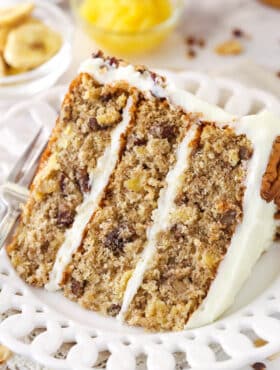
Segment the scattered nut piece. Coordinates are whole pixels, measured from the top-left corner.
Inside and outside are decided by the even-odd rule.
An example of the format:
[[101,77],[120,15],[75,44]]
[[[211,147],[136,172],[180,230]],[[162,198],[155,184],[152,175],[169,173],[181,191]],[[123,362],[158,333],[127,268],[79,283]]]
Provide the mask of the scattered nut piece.
[[280,79],[280,71],[279,71],[276,73],[277,77],[279,77]]
[[238,28],[236,28],[232,30],[232,35],[235,37],[242,37],[244,36],[244,32],[240,29]]
[[185,37],[185,43],[189,46],[195,46],[204,47],[205,45],[205,40],[201,37],[198,38],[192,35]]
[[189,49],[187,52],[187,56],[192,59],[193,58],[197,57],[196,56],[196,51],[192,49]]
[[197,43],[198,41],[198,47],[199,45],[202,49],[205,45],[205,40],[202,38],[198,39]]
[[191,35],[190,35],[186,37],[185,38],[184,40],[187,45],[187,52],[186,50],[187,56],[188,58],[192,58],[196,57],[198,48],[203,48],[205,45],[206,44],[204,39],[201,37],[198,38],[198,37]]
[[7,42],[4,53],[4,58],[9,65],[15,68],[24,69],[28,70],[29,69],[35,68],[42,64],[52,57],[59,49],[61,45],[61,38],[59,34],[42,23],[34,23],[30,24],[24,24],[11,31],[8,36]]
[[268,342],[260,338],[258,340],[257,338],[254,342],[254,346],[256,347],[260,347],[265,346]]
[[239,41],[235,40],[229,40],[227,41],[222,43],[216,46],[215,51],[217,54],[222,55],[238,55],[242,53],[243,51],[243,47]]
[[0,8],[0,27],[9,27],[17,25],[24,20],[30,15],[34,8],[34,4],[30,2],[25,2],[27,3],[17,4],[14,6],[10,7]]
[[264,363],[258,362],[254,364],[253,363],[252,368],[255,370],[264,370],[266,369],[266,365]]
[[192,36],[187,36],[185,39],[186,44],[191,46],[195,44],[196,43],[196,39]]
[[5,364],[7,360],[11,357],[12,353],[8,348],[3,345],[0,345],[0,364]]
[[280,356],[280,352],[277,352],[271,355],[272,356],[267,357],[267,360],[272,361],[273,361],[279,358]]

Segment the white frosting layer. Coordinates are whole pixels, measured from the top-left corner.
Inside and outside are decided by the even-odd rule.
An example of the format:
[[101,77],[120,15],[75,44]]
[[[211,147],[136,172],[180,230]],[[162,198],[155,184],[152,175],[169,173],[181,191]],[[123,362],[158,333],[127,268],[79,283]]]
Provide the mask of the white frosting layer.
[[236,125],[236,131],[241,134],[245,134],[253,144],[254,153],[248,164],[248,174],[246,180],[246,189],[243,201],[243,221],[238,227],[231,241],[227,254],[219,267],[217,275],[211,286],[207,296],[199,307],[190,318],[186,327],[190,328],[202,326],[213,321],[223,313],[233,302],[236,295],[245,281],[249,276],[254,265],[262,252],[270,246],[275,232],[276,224],[273,216],[276,210],[274,202],[268,203],[261,198],[260,193],[262,178],[267,166],[272,146],[276,136],[280,135],[280,120],[269,113],[265,112],[255,116],[249,116],[242,119]]
[[[105,84],[105,83],[114,84],[115,82],[124,81],[144,92],[149,93],[153,93],[155,96],[168,98],[172,104],[182,107],[186,112],[190,112],[202,114],[203,118],[208,121],[223,122],[233,121],[236,118],[216,106],[208,104],[182,89],[178,89],[169,80],[164,88],[160,87],[159,84],[154,81],[149,72],[140,73],[131,65],[115,67],[110,65],[101,58],[90,58],[81,64],[79,72],[87,73],[91,75],[99,82]],[[99,68],[106,65],[106,70]]]
[[135,269],[130,280],[129,281],[124,295],[122,307],[118,317],[119,320],[123,320],[123,317],[143,280],[144,274],[147,269],[152,258],[156,251],[157,240],[156,237],[159,231],[166,229],[169,224],[169,216],[174,208],[174,201],[181,183],[180,179],[188,165],[187,159],[192,149],[189,145],[194,138],[197,128],[195,124],[187,133],[185,137],[178,147],[176,153],[176,162],[173,168],[168,173],[166,177],[166,187],[161,190],[158,202],[158,207],[153,213],[153,223],[151,227],[147,229],[147,242],[143,253],[140,260]]
[[71,228],[66,231],[65,240],[58,251],[54,265],[49,278],[49,283],[45,285],[46,289],[53,291],[60,289],[60,284],[65,269],[71,261],[72,256],[79,246],[82,240],[83,233],[89,220],[97,206],[112,173],[118,161],[121,142],[120,137],[126,130],[130,122],[130,109],[134,100],[129,96],[126,106],[123,111],[122,120],[111,133],[111,143],[106,149],[103,155],[98,159],[96,167],[90,175],[91,187],[89,194],[84,194],[84,201],[76,208],[76,216]]

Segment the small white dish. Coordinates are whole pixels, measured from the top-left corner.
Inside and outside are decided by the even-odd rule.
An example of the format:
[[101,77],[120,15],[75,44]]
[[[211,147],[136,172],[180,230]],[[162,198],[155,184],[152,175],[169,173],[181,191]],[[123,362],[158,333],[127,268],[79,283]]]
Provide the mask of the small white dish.
[[[70,20],[59,7],[46,1],[35,0],[35,8],[32,14],[35,17],[40,19],[61,35],[63,41],[60,50],[48,61],[35,69],[15,75],[10,76],[0,77],[0,99],[1,103],[6,100],[9,100],[28,97],[37,93],[54,85],[61,75],[66,71],[70,64],[72,57],[72,48],[71,44],[73,29]],[[1,7],[14,5],[20,2],[20,0],[1,0]]]

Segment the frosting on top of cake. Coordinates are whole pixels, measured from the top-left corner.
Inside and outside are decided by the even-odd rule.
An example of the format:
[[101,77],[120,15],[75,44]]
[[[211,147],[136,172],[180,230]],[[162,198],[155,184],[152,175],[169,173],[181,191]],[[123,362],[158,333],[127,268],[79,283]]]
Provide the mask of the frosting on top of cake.
[[219,122],[220,123],[231,122],[235,121],[236,117],[228,113],[216,106],[206,103],[185,90],[179,89],[170,81],[158,75],[143,68],[137,68],[129,64],[121,63],[114,58],[106,59],[100,56],[101,57],[90,58],[82,63],[79,70],[80,73],[87,73],[93,77],[99,82],[103,84],[113,84],[117,82],[123,81],[145,93],[151,94],[160,98],[165,97],[173,104],[182,107],[185,111],[200,114],[202,120]]

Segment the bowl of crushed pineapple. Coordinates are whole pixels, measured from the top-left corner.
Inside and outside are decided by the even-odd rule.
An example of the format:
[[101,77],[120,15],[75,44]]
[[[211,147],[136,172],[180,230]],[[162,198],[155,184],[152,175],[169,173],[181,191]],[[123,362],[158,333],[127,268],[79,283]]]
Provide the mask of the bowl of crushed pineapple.
[[104,49],[112,53],[125,55],[145,52],[154,48],[160,44],[173,30],[177,24],[183,9],[183,0],[89,0],[71,0],[71,6],[77,20],[88,35],[100,46]]

